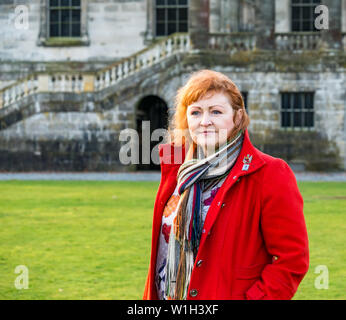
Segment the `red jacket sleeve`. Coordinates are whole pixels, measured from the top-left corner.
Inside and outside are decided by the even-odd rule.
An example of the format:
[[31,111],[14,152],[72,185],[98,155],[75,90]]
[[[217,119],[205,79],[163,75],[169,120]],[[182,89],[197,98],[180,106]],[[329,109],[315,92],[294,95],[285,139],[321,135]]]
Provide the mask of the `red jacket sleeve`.
[[303,199],[299,191],[294,174],[286,162],[280,159],[273,159],[266,167],[264,173],[261,194],[261,228],[267,250],[269,254],[273,256],[273,262],[265,267],[262,272],[261,277],[246,293],[246,299],[290,299],[294,296],[299,284],[307,272],[309,265],[309,259],[308,240],[306,226],[303,213]]

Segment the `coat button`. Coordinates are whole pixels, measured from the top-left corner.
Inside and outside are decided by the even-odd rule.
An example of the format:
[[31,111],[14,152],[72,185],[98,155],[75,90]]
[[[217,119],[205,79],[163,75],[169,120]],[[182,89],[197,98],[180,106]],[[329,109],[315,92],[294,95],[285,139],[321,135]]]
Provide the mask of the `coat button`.
[[222,209],[225,205],[225,203],[222,203],[221,207]]
[[191,289],[193,290],[190,290],[190,296],[192,297],[196,297],[198,293],[199,292],[195,289]]
[[199,260],[196,264],[197,267],[200,267],[203,261],[204,260]]

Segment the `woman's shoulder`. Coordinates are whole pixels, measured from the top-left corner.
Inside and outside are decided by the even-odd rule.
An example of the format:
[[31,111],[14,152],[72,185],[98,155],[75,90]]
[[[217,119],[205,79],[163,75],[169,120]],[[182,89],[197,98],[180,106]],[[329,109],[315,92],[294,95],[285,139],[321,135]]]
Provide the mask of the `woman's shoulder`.
[[273,179],[281,179],[284,175],[287,179],[287,177],[295,177],[293,170],[292,170],[288,164],[284,159],[272,156],[257,149],[261,157],[265,162],[264,171],[264,176],[269,176]]
[[185,156],[185,152],[186,150],[184,145],[177,146],[172,143],[163,143],[158,146],[160,161],[161,164],[180,164],[184,162]]

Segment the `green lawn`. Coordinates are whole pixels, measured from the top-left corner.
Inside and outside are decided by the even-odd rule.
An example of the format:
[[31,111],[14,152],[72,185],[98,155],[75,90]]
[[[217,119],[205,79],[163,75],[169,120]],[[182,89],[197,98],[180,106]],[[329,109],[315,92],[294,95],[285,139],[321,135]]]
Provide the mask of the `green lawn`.
[[[157,182],[134,182],[20,181],[1,181],[0,186],[0,299],[141,299],[149,260],[151,235],[152,211],[156,191],[158,186]],[[299,183],[305,202],[305,215],[308,228],[310,248],[310,270],[298,289],[295,299],[346,299],[345,245],[346,225],[346,183]],[[17,290],[13,284],[17,276],[14,271],[17,265],[26,265],[29,270],[29,289]],[[316,289],[314,285],[317,276],[314,272],[317,265],[327,265],[329,272],[329,290]]]

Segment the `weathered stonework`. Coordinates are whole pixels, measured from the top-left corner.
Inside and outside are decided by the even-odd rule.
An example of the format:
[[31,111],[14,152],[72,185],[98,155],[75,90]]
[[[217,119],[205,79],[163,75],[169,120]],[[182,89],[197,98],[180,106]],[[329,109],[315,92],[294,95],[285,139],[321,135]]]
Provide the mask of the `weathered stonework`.
[[[250,48],[210,49],[207,28],[211,33],[234,32],[247,25],[234,10],[242,8],[239,1],[209,1],[210,10],[206,9],[197,16],[199,0],[193,0],[193,24],[190,30],[191,49],[181,48],[174,53],[167,54],[173,44],[169,42],[157,47],[162,51],[153,63],[152,57],[136,60],[135,71],[127,73],[124,68],[130,68],[131,64],[121,64],[117,70],[110,68],[143,49],[144,56],[151,44],[150,38],[143,39],[153,25],[146,20],[153,17],[147,10],[147,4],[153,5],[153,1],[88,0],[88,32],[91,44],[74,47],[47,47],[37,44],[40,17],[39,0],[31,1],[29,6],[31,14],[29,30],[15,32],[8,18],[15,5],[0,2],[0,89],[33,74],[37,76],[38,90],[0,108],[0,171],[58,170],[63,171],[127,171],[136,170],[136,166],[123,166],[119,159],[119,151],[123,143],[119,139],[120,132],[127,128],[137,129],[141,102],[147,97],[155,97],[166,104],[169,115],[173,115],[176,90],[185,83],[191,72],[204,68],[208,68],[225,73],[233,80],[242,92],[247,92],[247,106],[250,117],[249,131],[253,143],[263,151],[286,160],[292,165],[310,170],[346,170],[346,56],[340,45],[340,31],[345,32],[346,11],[333,25],[333,35],[323,35],[321,39],[330,49],[323,47],[312,50],[277,50],[275,42],[276,34],[289,32],[290,28],[287,9],[287,1],[280,2],[272,0],[260,1],[266,12],[259,12],[259,1],[254,1],[256,8],[255,46]],[[314,91],[314,128],[307,130],[286,130],[281,128],[280,92]],[[60,74],[64,77],[68,75],[80,75],[82,83],[81,91],[53,88],[52,77],[57,78]],[[338,7],[346,9],[345,0],[328,2],[335,15]],[[198,28],[198,21],[204,21],[204,35],[199,33],[203,28]],[[209,27],[205,17],[205,13],[210,14]],[[0,94],[0,106],[6,97]],[[112,84],[115,76],[121,78]],[[103,68],[110,72],[102,73]],[[150,59],[150,65],[145,67]]]

